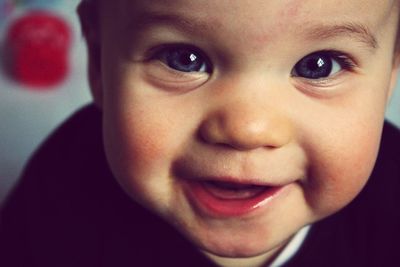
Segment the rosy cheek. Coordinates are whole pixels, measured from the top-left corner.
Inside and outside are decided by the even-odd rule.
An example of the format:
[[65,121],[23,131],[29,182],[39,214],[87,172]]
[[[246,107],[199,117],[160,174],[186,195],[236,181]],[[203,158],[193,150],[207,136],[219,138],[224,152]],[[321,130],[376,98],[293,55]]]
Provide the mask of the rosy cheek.
[[146,124],[137,123],[141,121],[135,121],[134,124],[125,125],[125,127],[122,127],[121,140],[120,148],[123,152],[125,158],[129,160],[128,164],[134,165],[137,170],[148,168],[150,166],[158,166],[162,160],[166,158],[166,148],[164,148],[166,144],[163,134],[163,130],[159,128]]
[[320,153],[316,153],[311,165],[309,176],[309,181],[305,184],[306,199],[316,215],[321,217],[326,216],[342,208],[355,198],[363,188],[369,177],[375,162],[379,143],[379,139],[378,135],[370,132],[370,135],[359,135],[358,139],[351,142],[344,142],[342,146],[338,145]]

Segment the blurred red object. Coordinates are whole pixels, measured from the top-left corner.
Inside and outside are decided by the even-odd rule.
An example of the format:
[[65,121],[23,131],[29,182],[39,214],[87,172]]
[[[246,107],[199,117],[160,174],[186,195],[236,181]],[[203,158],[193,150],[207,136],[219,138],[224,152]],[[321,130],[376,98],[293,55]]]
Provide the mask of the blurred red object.
[[46,11],[32,11],[13,22],[8,31],[6,45],[7,57],[7,69],[14,79],[24,84],[40,88],[56,85],[65,79],[69,68],[69,52],[71,40],[71,34],[69,26],[63,19],[56,15]]

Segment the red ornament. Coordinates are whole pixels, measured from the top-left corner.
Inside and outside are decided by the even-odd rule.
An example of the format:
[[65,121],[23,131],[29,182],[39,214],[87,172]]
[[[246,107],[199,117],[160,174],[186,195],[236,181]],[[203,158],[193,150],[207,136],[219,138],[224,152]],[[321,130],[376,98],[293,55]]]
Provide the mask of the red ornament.
[[27,85],[38,87],[43,87],[55,85],[60,82],[65,78],[69,68],[68,60],[71,37],[70,29],[65,21],[59,17],[46,11],[34,11],[14,21],[8,32],[6,45],[8,52],[8,68],[11,75],[18,81]]

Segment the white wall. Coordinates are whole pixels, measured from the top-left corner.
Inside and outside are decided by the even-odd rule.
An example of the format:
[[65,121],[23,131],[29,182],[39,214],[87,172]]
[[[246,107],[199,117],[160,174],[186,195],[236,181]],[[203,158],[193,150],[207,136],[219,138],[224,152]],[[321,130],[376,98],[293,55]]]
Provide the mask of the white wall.
[[[86,52],[75,13],[75,7],[79,0],[64,0],[54,11],[60,13],[71,25],[73,29],[73,45],[70,57],[72,67],[69,76],[66,81],[56,88],[45,91],[36,91],[18,84],[8,79],[0,68],[0,202],[19,176],[24,165],[32,152],[57,125],[79,107],[90,101],[90,97],[86,77]],[[387,114],[390,120],[400,126],[400,89],[397,89]],[[0,24],[0,39],[4,34],[5,30],[12,19]],[[15,16],[21,15],[25,10],[19,10]]]

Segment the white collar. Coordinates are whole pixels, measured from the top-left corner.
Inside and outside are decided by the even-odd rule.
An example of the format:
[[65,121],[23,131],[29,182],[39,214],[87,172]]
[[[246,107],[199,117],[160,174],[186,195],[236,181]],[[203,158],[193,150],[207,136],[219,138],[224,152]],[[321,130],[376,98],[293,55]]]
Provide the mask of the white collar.
[[310,225],[306,225],[298,231],[284,248],[275,259],[269,266],[270,267],[279,267],[283,265],[291,259],[298,251],[302,245],[305,240],[308,233],[311,227]]

